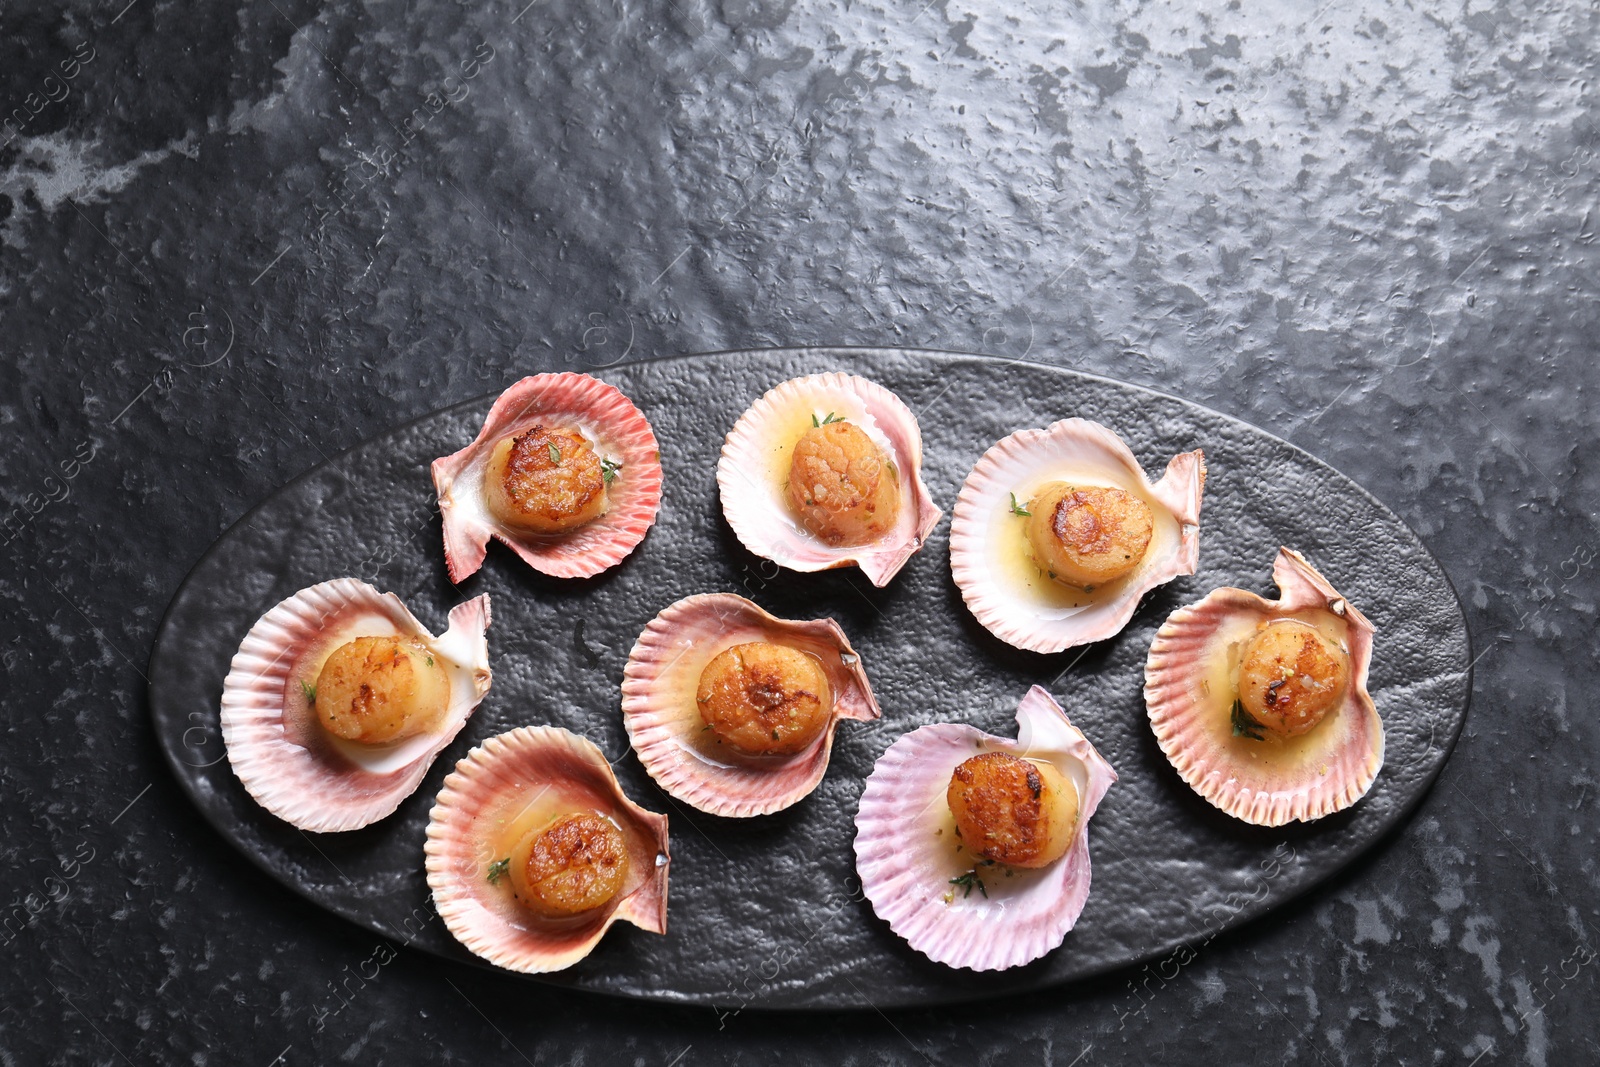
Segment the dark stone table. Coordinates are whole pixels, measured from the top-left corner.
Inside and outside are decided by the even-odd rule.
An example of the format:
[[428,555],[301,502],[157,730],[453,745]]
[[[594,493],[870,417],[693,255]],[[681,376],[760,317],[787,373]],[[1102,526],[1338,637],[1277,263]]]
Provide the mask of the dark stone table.
[[[1578,1063],[1598,1060],[1595,718],[1600,476],[1591,408],[1600,379],[1600,178],[1593,4],[1231,4],[1203,16],[1172,6],[675,0],[632,3],[263,0],[229,13],[158,0],[70,1],[0,12],[0,477],[5,731],[0,783],[7,903],[0,1059],[7,1063],[768,1063]],[[1001,354],[1078,367],[1195,399],[1285,436],[1360,480],[1422,533],[1461,592],[1475,643],[1474,705],[1458,750],[1414,818],[1344,876],[1284,911],[1206,944],[1184,965],[974,1008],[809,1017],[638,1006],[552,990],[389,948],[269,882],[197,817],[160,758],[147,720],[143,673],[156,623],[183,575],[221,530],[296,474],[384,429],[540,369],[586,369],[674,352],[813,343],[919,346]]]

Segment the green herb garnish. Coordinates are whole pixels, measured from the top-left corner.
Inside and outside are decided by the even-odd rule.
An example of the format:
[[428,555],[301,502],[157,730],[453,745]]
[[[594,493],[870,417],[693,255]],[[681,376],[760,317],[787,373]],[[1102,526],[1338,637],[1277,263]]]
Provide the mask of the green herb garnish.
[[434,667],[434,660],[430,653],[427,657],[426,662],[428,667]]
[[975,867],[964,874],[949,880],[948,883],[963,889],[963,899],[967,898],[974,887],[978,888],[983,897],[987,899],[986,888]]
[[1255,741],[1264,740],[1264,725],[1257,720],[1244,709],[1240,700],[1236,699],[1233,703],[1231,713],[1232,735],[1236,737],[1242,736]]
[[505,876],[508,872],[511,858],[507,857],[490,864],[487,873],[487,879],[490,884],[496,884],[501,877]]
[[316,688],[302,681],[300,683],[303,694],[308,703],[314,703],[316,698]]
[[1031,512],[1019,504],[1014,492],[1010,494],[1011,510],[1014,515],[1026,517],[1031,517]]
[[844,417],[830,411],[820,422],[814,412],[812,418],[814,427],[824,426],[832,423],[845,421]]
[[562,456],[561,452],[554,442],[548,443],[548,451],[552,464],[559,464]]
[[603,481],[609,485],[615,479],[623,464],[609,459],[601,459]]

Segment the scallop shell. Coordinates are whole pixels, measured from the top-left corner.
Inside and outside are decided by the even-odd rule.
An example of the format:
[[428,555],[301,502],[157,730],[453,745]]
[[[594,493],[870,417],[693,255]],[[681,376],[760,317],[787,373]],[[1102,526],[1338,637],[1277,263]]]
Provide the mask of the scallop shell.
[[[641,808],[625,797],[604,755],[588,740],[559,727],[522,727],[488,739],[459,762],[444,783],[430,815],[425,846],[426,875],[436,909],[453,935],[473,953],[504,969],[541,974],[566,968],[587,956],[614,922],[621,920],[658,935],[666,933],[669,854],[667,817]],[[509,820],[544,799],[568,809],[604,812],[622,829],[629,848],[631,871],[621,893],[593,915],[555,922],[538,919],[524,911],[504,885],[491,884],[486,873],[495,859],[490,836]]]
[[[1384,761],[1384,730],[1367,686],[1374,626],[1296,551],[1281,547],[1272,572],[1281,596],[1274,602],[1236,588],[1217,589],[1198,602],[1175,611],[1155,635],[1146,666],[1145,696],[1152,727],[1161,749],[1186,783],[1213,805],[1242,820],[1261,826],[1279,826],[1293,820],[1312,821],[1350,806],[1367,793]],[[1279,743],[1234,737],[1225,692],[1212,697],[1207,672],[1232,639],[1242,639],[1260,620],[1316,611],[1330,612],[1345,623],[1351,675],[1343,703],[1307,735]]]
[[[898,739],[877,761],[859,801],[854,848],[862,887],[878,916],[915,949],[938,963],[980,971],[1007,969],[1035,960],[1060,945],[1081,914],[1090,890],[1088,824],[1116,774],[1043,687],[1033,686],[1018,705],[1018,740],[996,737],[960,723],[923,726]],[[954,768],[982,750],[1048,760],[1078,787],[1081,815],[1075,840],[1065,855],[1047,867],[1004,875],[1001,867],[990,868],[979,895],[952,889],[951,878],[976,867],[955,853],[954,823],[944,799]]]
[[[475,441],[461,450],[431,463],[443,523],[445,556],[451,581],[459,583],[481,568],[490,536],[501,541],[537,571],[560,578],[588,578],[617,564],[634,550],[654,522],[660,503],[662,479],[658,445],[648,420],[616,387],[584,374],[561,372],[525,377],[506,390],[493,405]],[[501,525],[489,511],[482,491],[483,472],[495,444],[503,438],[550,420],[579,429],[603,457],[620,461],[618,474],[608,487],[608,509],[603,516],[567,534],[538,536]]]
[[[856,565],[876,587],[885,586],[921,547],[941,516],[921,478],[921,435],[915,416],[893,392],[867,379],[835,371],[786,381],[770,390],[747,409],[726,437],[716,473],[724,515],[737,537],[749,551],[795,571],[810,572]],[[909,472],[909,498],[903,500],[896,526],[874,542],[855,546],[829,546],[806,531],[792,516],[783,492],[795,440],[817,420],[830,412],[859,426],[891,459],[901,476]]]
[[[491,616],[486,593],[452,608],[446,633],[434,637],[393,593],[383,594],[358,579],[340,578],[309,587],[284,600],[261,617],[244,638],[223,684],[220,726],[232,769],[250,794],[268,811],[303,830],[329,832],[362,828],[392,813],[415,789],[439,752],[454,739],[489,689],[491,679],[485,634]],[[357,636],[417,637],[449,670],[452,696],[440,729],[388,745],[370,746],[341,740],[323,730],[300,686],[313,684],[329,654]]]
[[[645,769],[668,794],[706,813],[732,817],[764,815],[787,808],[814,791],[827,769],[835,729],[840,718],[871,722],[881,713],[860,660],[835,620],[793,621],[776,618],[740,595],[717,593],[691,596],[668,606],[645,627],[627,660],[622,687],[622,713],[631,743]],[[829,725],[810,748],[793,756],[735,764],[709,750],[695,697],[700,676],[708,662],[729,646],[763,640],[790,645],[816,655],[828,676],[833,703]]]
[[[1068,418],[1043,429],[1026,429],[1009,435],[987,450],[967,477],[954,507],[950,539],[951,572],[971,613],[996,637],[1019,648],[1048,654],[1111,637],[1123,630],[1146,592],[1180,575],[1194,574],[1198,559],[1198,523],[1206,469],[1202,449],[1173,456],[1162,479],[1152,484],[1128,446],[1110,428],[1082,418]],[[1155,532],[1144,559],[1133,574],[1101,587],[1093,595],[1064,587],[1039,574],[1025,554],[1026,538],[1012,509],[1012,496],[1025,503],[1040,485],[1065,478],[1079,478],[1090,484],[1114,486],[1141,496],[1151,508]],[[1008,556],[1023,552],[1014,563]]]

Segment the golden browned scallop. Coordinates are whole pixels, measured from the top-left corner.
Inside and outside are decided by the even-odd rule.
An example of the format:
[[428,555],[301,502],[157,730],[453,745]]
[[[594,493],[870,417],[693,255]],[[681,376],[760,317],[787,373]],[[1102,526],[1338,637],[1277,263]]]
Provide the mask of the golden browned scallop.
[[787,502],[805,529],[829,545],[860,545],[880,537],[894,526],[900,508],[900,491],[896,471],[873,440],[857,426],[843,419],[808,429],[795,446],[785,489]]
[[1028,506],[1027,536],[1036,564],[1052,578],[1064,584],[1090,588],[1124,577],[1138,567],[1152,539],[1153,521],[1149,507],[1141,498],[1122,489],[1099,486],[1077,486],[1057,481],[1040,488]]
[[535,425],[525,432],[503,438],[493,447],[484,474],[485,499],[490,512],[502,523],[534,533],[559,534],[589,523],[605,512],[607,503],[605,467],[588,440],[576,431]]
[[697,692],[697,705],[704,722],[718,740],[740,752],[752,755],[793,755],[806,749],[822,734],[829,721],[831,705],[827,678],[819,661],[801,650],[769,642],[750,642],[729,647],[710,660],[702,672]]
[[1079,801],[1077,788],[1049,763],[1021,758],[1000,752],[988,752],[969,758],[954,770],[945,795],[963,845],[978,856],[1005,865],[1022,868],[1041,868],[1061,857],[1071,845],[1078,822]]
[[562,816],[540,832],[528,835],[510,854],[508,867],[513,893],[527,908],[545,917],[568,917],[594,910],[614,899],[626,880],[629,862],[626,840],[616,823],[606,816],[593,813],[573,813]]
[[1349,675],[1349,656],[1313,626],[1293,619],[1281,619],[1262,624],[1245,644],[1239,669],[1238,696],[1245,710],[1268,729],[1282,736],[1298,736],[1314,728],[1341,701]]
[[337,737],[366,744],[378,744],[401,740],[425,732],[442,719],[450,699],[450,680],[431,652],[419,641],[393,636],[357,638],[338,647],[326,660],[318,676],[315,688],[307,693],[321,725]]

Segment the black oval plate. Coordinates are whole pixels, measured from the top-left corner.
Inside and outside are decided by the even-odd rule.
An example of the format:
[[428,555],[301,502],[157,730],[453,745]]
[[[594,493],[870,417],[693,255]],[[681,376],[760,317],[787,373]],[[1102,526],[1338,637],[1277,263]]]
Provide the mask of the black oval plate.
[[[1332,875],[1393,828],[1418,801],[1446,759],[1465,720],[1470,658],[1464,616],[1446,577],[1412,530],[1355,483],[1285,441],[1183,400],[1058,368],[978,357],[895,350],[803,349],[713,354],[618,366],[603,372],[647,413],[661,442],[666,487],[658,525],[625,563],[594,580],[546,580],[496,543],[482,571],[456,588],[446,578],[429,462],[473,439],[493,397],[458,405],[368,442],[303,476],[242,518],[192,570],[165,615],[150,666],[150,701],[158,739],[188,794],[220,832],[272,876],[307,898],[385,937],[449,958],[472,961],[433,913],[421,863],[427,816],[443,777],[474,743],[522,724],[553,723],[589,736],[614,760],[625,791],[647,807],[670,814],[673,855],[669,934],[660,937],[618,925],[585,962],[544,980],[606,993],[723,1007],[839,1008],[940,1003],[1047,986],[1163,955],[1263,914]],[[920,724],[954,720],[1013,737],[1016,702],[1034,682],[1047,686],[1119,774],[1092,826],[1093,890],[1077,927],[1058,950],[1022,969],[982,975],[940,967],[912,951],[873,915],[853,875],[853,816],[864,778],[892,740]],[[220,687],[238,643],[263,611],[301,587],[350,574],[397,593],[426,624],[442,629],[449,606],[486,590],[493,596],[492,690],[467,727],[396,814],[359,832],[308,836],[259,809],[231,773],[217,730]],[[1157,749],[1142,701],[1142,666],[1153,632],[1173,609],[1225,584],[1274,595],[1269,570],[1279,545],[1300,548],[1378,627],[1370,685],[1388,735],[1387,760],[1370,794],[1353,808],[1315,824],[1267,831],[1231,819],[1192,794]],[[1123,634],[1100,644],[1043,657],[995,641],[967,612],[948,570],[948,512],[971,465],[1000,436],[1074,415],[1100,420],[1124,436],[1148,470],[1159,471],[1175,452],[1203,446],[1208,460],[1199,572],[1152,592]],[[656,611],[688,593],[739,591],[782,617],[837,617],[861,653],[885,713],[879,723],[841,727],[828,775],[815,794],[786,813],[749,820],[722,820],[685,808],[658,790],[631,754],[618,712],[621,672],[634,639]],[[750,402],[785,378],[837,368],[865,375],[896,391],[920,418],[928,486],[947,517],[889,588],[877,591],[854,569],[810,575],[787,572],[744,551],[721,518],[714,472],[724,434]]]

